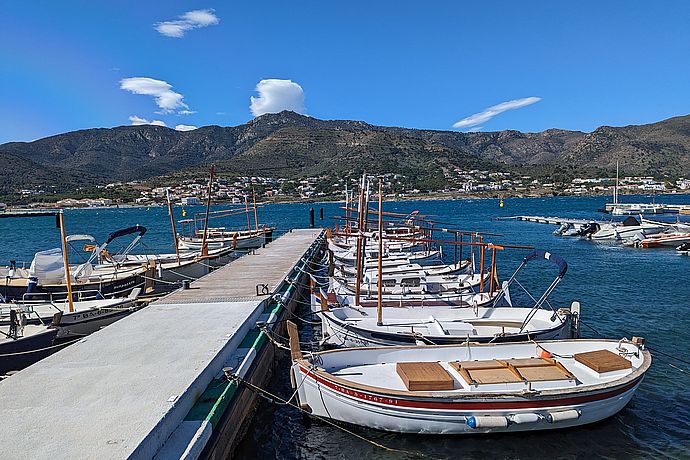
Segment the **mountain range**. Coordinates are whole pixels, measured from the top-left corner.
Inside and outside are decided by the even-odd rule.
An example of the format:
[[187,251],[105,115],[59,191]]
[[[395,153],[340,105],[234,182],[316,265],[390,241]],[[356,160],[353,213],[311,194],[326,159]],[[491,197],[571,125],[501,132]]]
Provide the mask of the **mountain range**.
[[534,133],[524,133],[512,130],[470,133],[375,126],[360,121],[322,120],[285,111],[261,116],[245,124],[233,127],[207,126],[184,132],[158,126],[147,125],[86,129],[53,136],[30,142],[11,142],[0,145],[0,192],[7,193],[32,186],[49,185],[64,191],[91,184],[147,179],[159,176],[195,174],[213,163],[226,174],[296,177],[328,174],[343,175],[365,171],[376,173],[395,172],[418,178],[441,177],[447,167],[510,169],[553,171],[586,170],[602,173],[612,172],[619,160],[622,173],[666,177],[690,176],[690,115],[672,118],[652,124],[618,127],[602,126],[590,133],[555,129]]

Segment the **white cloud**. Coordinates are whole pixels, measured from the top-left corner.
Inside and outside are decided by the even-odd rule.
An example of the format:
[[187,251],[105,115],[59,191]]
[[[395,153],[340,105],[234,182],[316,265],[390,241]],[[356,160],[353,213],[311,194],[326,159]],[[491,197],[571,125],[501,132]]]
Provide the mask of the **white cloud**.
[[256,87],[259,97],[250,97],[250,110],[254,116],[259,116],[266,113],[276,113],[285,110],[290,110],[299,113],[304,113],[304,93],[302,87],[298,84],[290,80],[272,79],[260,80]]
[[466,131],[471,133],[476,132],[480,132],[483,127],[481,126],[476,126],[478,127],[474,127]]
[[171,113],[178,109],[182,109],[177,112],[181,114],[193,113],[183,101],[183,95],[176,92],[172,91],[172,85],[164,81],[146,77],[123,78],[120,82],[121,89],[137,94],[153,96],[157,105],[162,110],[158,113],[164,114]]
[[190,131],[198,129],[198,127],[190,125],[189,125],[180,124],[175,126],[175,130],[184,132],[185,131]]
[[144,118],[139,117],[134,115],[133,115],[129,117],[131,124],[132,125],[136,126],[141,125],[150,125],[161,126],[165,127],[167,126],[165,122],[160,120],[154,120],[150,121]]
[[218,24],[220,20],[214,13],[214,9],[206,9],[202,10],[196,10],[190,11],[180,16],[178,20],[165,21],[154,24],[154,28],[163,35],[175,38],[180,38],[184,36],[187,31],[212,25]]
[[487,122],[495,116],[508,110],[516,109],[530,105],[540,101],[542,99],[538,97],[528,97],[525,98],[508,101],[489,107],[480,112],[465,118],[453,124],[453,128],[465,128],[475,126]]

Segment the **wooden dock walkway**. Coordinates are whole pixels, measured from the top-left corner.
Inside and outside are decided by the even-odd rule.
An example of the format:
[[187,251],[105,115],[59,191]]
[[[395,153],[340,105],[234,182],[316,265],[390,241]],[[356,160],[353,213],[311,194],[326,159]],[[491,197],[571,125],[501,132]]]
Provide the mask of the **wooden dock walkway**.
[[224,382],[222,369],[228,365],[243,366],[244,375],[251,375],[254,368],[269,365],[263,360],[255,327],[256,321],[275,317],[280,308],[273,305],[274,295],[280,294],[287,303],[297,301],[289,297],[299,294],[285,278],[305,279],[304,269],[320,240],[321,230],[296,230],[192,283],[190,289],[177,291],[34,365],[0,382],[0,450],[3,458],[76,459],[170,458],[210,456],[208,445],[215,443],[216,452],[226,447],[213,438],[216,431],[239,428],[225,426],[220,408],[232,409],[233,399],[209,396],[209,388],[216,388]]

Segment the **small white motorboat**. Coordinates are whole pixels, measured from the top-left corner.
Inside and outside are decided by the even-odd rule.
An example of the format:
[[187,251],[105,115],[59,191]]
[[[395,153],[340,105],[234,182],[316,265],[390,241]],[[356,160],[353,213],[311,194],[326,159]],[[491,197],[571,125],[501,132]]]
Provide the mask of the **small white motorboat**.
[[590,235],[590,239],[600,241],[622,241],[634,238],[643,239],[651,235],[663,232],[668,228],[667,225],[646,223],[641,223],[631,215],[621,223],[608,223],[600,225],[598,229]]
[[73,302],[73,311],[69,312],[69,303],[65,300],[47,302],[43,301],[14,303],[0,303],[0,327],[10,325],[10,312],[13,310],[21,312],[27,325],[40,325],[49,324],[56,313],[60,313],[61,317],[59,324],[55,325],[57,331],[57,338],[79,337],[90,334],[123,318],[141,307],[134,302],[141,289],[135,287],[129,297],[121,298],[98,298]]
[[0,375],[13,371],[20,370],[48,356],[57,350],[52,345],[58,333],[56,326],[60,319],[59,314],[45,325],[26,324],[25,315],[20,311],[15,309],[8,312],[9,320],[5,323],[0,325]]
[[570,340],[492,344],[470,343],[446,346],[378,347],[341,349],[301,355],[296,325],[288,323],[292,356],[291,379],[300,406],[315,416],[391,432],[430,434],[458,434],[530,431],[565,428],[593,423],[614,415],[630,401],[651,363],[651,354],[644,349],[643,340]]

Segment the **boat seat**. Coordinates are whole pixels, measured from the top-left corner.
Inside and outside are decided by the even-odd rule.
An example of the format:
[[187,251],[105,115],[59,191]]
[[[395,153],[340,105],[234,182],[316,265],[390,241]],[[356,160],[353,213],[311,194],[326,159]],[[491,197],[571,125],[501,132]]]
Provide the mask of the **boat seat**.
[[497,360],[485,360],[454,362],[449,363],[469,385],[473,385],[505,383],[574,380],[574,376],[558,362],[552,359],[538,358],[521,358],[519,359]]
[[398,362],[396,365],[396,371],[405,384],[406,388],[410,391],[429,391],[454,390],[454,378],[437,362]]
[[632,368],[632,363],[625,358],[608,350],[603,349],[589,352],[578,353],[574,355],[574,359],[578,362],[588,367],[599,374],[615,371],[630,369]]

